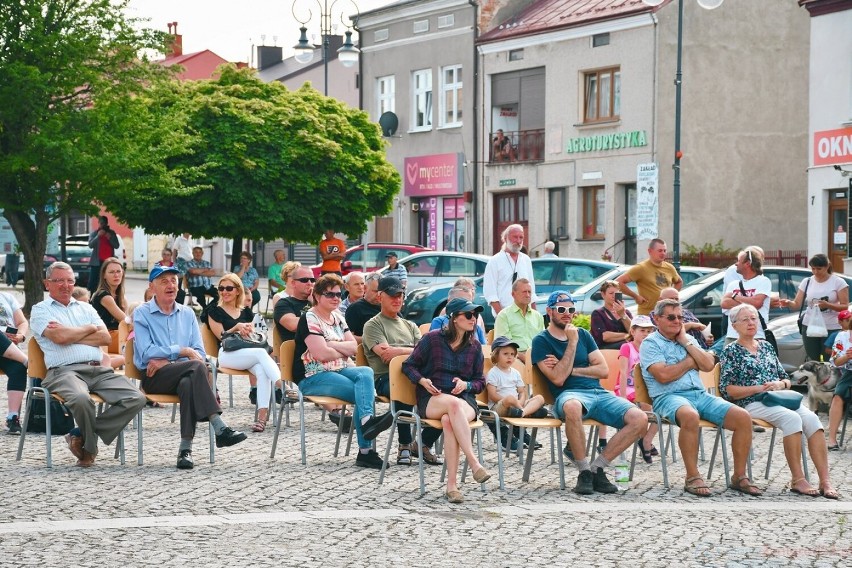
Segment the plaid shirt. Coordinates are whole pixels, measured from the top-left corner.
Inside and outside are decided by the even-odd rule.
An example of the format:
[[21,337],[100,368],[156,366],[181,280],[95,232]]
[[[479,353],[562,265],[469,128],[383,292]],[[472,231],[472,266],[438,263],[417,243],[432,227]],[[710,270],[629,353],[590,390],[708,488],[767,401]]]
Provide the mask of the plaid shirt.
[[207,276],[191,275],[188,273],[189,269],[198,268],[208,269],[213,267],[209,261],[204,260],[196,261],[194,259],[186,262],[187,276],[190,287],[200,287],[209,288],[211,285],[211,279]]
[[417,384],[418,399],[431,395],[417,382],[424,377],[431,379],[434,386],[444,393],[450,393],[454,387],[453,378],[457,377],[468,382],[472,393],[480,393],[485,387],[485,379],[483,375],[484,359],[480,343],[474,339],[460,352],[453,352],[442,330],[430,332],[423,336],[408,359],[403,364],[403,371],[413,383]]

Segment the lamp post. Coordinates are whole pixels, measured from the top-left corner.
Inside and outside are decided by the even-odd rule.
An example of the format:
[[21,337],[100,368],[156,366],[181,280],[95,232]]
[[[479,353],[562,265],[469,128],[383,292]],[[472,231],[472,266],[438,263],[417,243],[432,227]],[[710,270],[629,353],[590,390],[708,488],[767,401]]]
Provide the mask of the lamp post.
[[[324,95],[328,96],[328,67],[330,39],[332,34],[332,21],[333,9],[339,0],[315,0],[320,12],[320,31],[322,39],[322,53],[324,68]],[[307,64],[313,59],[314,45],[308,40],[306,24],[310,22],[313,13],[309,8],[307,18],[301,20],[296,13],[296,5],[300,0],[294,0],[291,10],[295,19],[300,23],[300,38],[294,47],[296,61],[302,64]],[[347,29],[343,46],[337,50],[339,62],[347,68],[357,64],[360,51],[352,42],[352,33],[351,29],[355,25],[350,21],[349,25],[344,22],[344,13],[340,12],[340,21]],[[349,0],[358,12],[358,8],[354,1]]]
[[[683,19],[683,0],[678,0],[678,10],[676,72],[674,84],[676,88],[675,101],[674,148],[675,149],[673,167],[674,174],[673,189],[673,227],[672,232],[673,246],[672,257],[675,268],[679,270],[680,266],[680,163],[682,152],[680,148],[681,128],[681,106],[682,72]],[[725,0],[697,0],[698,5],[707,10],[718,8]],[[656,7],[667,0],[641,0],[647,5]]]

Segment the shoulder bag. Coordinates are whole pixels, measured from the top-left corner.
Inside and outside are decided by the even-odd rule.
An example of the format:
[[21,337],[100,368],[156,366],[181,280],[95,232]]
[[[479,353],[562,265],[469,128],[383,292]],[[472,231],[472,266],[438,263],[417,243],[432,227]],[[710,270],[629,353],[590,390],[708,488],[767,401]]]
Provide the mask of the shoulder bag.
[[236,351],[248,348],[261,348],[265,349],[267,353],[271,353],[272,349],[267,340],[266,335],[255,331],[247,336],[243,336],[235,332],[226,332],[222,334],[221,345],[223,350],[227,352]]
[[780,406],[792,410],[798,410],[803,399],[803,395],[795,391],[789,390],[781,390],[779,391],[768,391],[755,396],[756,400],[762,403],[766,406]]

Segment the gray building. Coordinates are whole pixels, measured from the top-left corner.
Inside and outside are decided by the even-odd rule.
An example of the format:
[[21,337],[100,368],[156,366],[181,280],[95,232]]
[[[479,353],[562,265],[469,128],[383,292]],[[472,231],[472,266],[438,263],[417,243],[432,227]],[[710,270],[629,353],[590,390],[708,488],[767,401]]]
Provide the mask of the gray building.
[[[558,243],[560,255],[593,258],[609,253],[615,261],[633,262],[644,257],[645,242],[636,240],[638,167],[642,164],[658,164],[657,206],[659,236],[671,242],[672,219],[677,2],[666,2],[654,9],[637,0],[615,3],[604,0],[538,0],[511,17],[498,19],[478,38],[482,100],[481,173],[482,205],[476,221],[483,228],[483,252],[490,253],[498,247],[497,236],[503,226],[516,221],[527,226],[528,242],[533,256],[549,238]],[[808,21],[795,3],[772,0],[728,1],[714,11],[704,11],[693,0],[684,0],[682,159],[681,166],[681,242],[699,246],[721,240],[730,248],[756,243],[775,249],[804,248],[806,218],[802,206],[807,186],[807,119],[803,110],[807,99]],[[509,142],[495,141],[501,129]]]
[[808,146],[805,153],[809,159],[807,195],[797,199],[798,208],[807,215],[808,227],[808,254],[827,253],[837,271],[850,272],[848,232],[852,215],[849,210],[849,194],[852,189],[852,32],[852,0],[839,1],[821,0],[799,0],[799,5],[806,9],[810,19],[809,109]]

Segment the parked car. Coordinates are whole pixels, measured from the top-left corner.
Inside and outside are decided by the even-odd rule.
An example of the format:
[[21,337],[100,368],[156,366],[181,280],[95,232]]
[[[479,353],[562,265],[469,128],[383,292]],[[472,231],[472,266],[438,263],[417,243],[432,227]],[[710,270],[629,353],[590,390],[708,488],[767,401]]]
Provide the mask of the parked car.
[[574,258],[551,257],[532,259],[535,287],[537,295],[549,294],[554,291],[566,289],[570,292],[618,266],[616,263]]
[[[88,232],[83,234],[72,235],[65,237],[66,248],[71,246],[78,247],[86,247],[91,254],[91,248],[89,248],[89,236]],[[123,266],[126,271],[127,264],[126,251],[122,238],[118,237],[119,246],[115,250],[115,257],[121,260]],[[74,254],[75,257],[81,255],[78,249]],[[78,284],[79,285],[86,285],[84,284]]]
[[411,289],[441,283],[451,283],[460,277],[476,278],[483,275],[489,257],[485,255],[471,253],[444,251],[418,252],[400,260],[399,263],[406,268],[408,276],[407,289]]
[[[16,284],[25,278],[25,258],[23,254],[19,254],[18,277]],[[6,284],[6,254],[0,254],[0,282]],[[45,270],[51,263],[56,261],[58,258],[49,254],[45,254],[43,258],[43,269]]]
[[[387,264],[386,255],[391,251],[396,252],[400,260],[416,252],[432,250],[419,245],[399,243],[368,243],[366,258],[366,271],[370,272],[378,270]],[[341,271],[344,276],[353,271],[365,271],[364,264],[364,244],[348,248],[341,264]],[[316,278],[320,276],[322,263],[310,266]]]
[[[704,324],[710,324],[714,337],[721,338],[723,317],[721,306],[721,300],[724,294],[723,285],[725,271],[721,270],[695,281],[681,292],[680,299],[683,306],[692,311]],[[771,280],[773,295],[777,294],[782,298],[795,298],[798,287],[803,279],[813,274],[809,269],[796,267],[782,266],[765,266],[762,273]],[[769,318],[770,322],[776,318],[787,315],[791,312],[786,308],[777,307],[770,309]],[[852,284],[852,277],[842,274],[837,274],[849,284]]]
[[[429,323],[443,311],[446,305],[448,292],[453,286],[454,280],[450,282],[444,282],[428,286],[422,286],[411,289],[409,280],[409,290],[401,314],[404,318],[412,321],[419,325]],[[483,276],[474,278],[476,289],[474,303],[483,307],[482,316],[487,330],[493,329],[494,319],[490,306],[483,295]]]
[[774,333],[778,348],[778,357],[785,370],[790,373],[798,369],[807,359],[801,335],[798,326],[798,312],[781,316],[771,320],[768,324],[768,328]]

